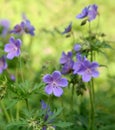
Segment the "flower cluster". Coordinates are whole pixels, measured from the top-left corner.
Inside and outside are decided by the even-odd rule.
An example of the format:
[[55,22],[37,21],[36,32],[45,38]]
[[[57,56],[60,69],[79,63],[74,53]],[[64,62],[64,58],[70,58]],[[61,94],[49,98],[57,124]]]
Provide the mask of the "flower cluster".
[[85,82],[86,82],[90,81],[93,76],[95,78],[99,76],[99,73],[97,69],[99,66],[100,65],[96,62],[91,62],[84,56],[83,56],[79,53],[76,54],[76,58],[77,60],[75,63],[72,59],[72,51],[71,53],[69,52],[68,51],[68,55],[65,55],[64,51],[62,54],[62,57],[60,59],[60,63],[63,64],[62,69],[62,74],[65,74],[73,72],[73,74],[77,74],[82,76],[82,80]]
[[32,26],[30,21],[26,19],[19,24],[15,25],[13,30],[9,31],[12,33],[17,34],[23,34],[24,32],[33,36],[34,36],[34,34],[35,28]]
[[[22,40],[20,39],[15,39],[12,35],[9,40],[9,44],[8,42],[4,47],[4,52],[8,53],[7,54],[7,56],[2,56],[0,59],[0,73],[2,73],[4,69],[8,68],[7,67],[6,58],[11,60],[15,57],[18,57],[21,53],[21,48]],[[16,34],[20,34],[24,33],[24,32],[33,36],[34,34],[34,32],[35,28],[31,25],[30,21],[26,18],[23,18],[23,21],[19,24],[16,25],[13,30],[10,31],[12,33]],[[6,37],[6,36],[9,31],[9,30],[10,22],[8,20],[4,19],[2,20],[0,20],[0,34],[2,37]]]

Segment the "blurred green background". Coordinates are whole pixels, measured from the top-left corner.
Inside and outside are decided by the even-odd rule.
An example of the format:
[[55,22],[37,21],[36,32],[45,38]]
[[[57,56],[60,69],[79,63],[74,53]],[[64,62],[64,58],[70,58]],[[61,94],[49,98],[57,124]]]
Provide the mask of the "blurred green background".
[[[0,0],[0,19],[9,19],[11,23],[11,29],[18,23],[20,23],[22,19],[22,14],[25,13],[27,17],[31,22],[34,26],[36,30],[35,35],[31,40],[30,36],[26,35],[25,34],[23,44],[28,45],[31,47],[31,53],[33,70],[37,71],[41,69],[42,65],[49,62],[53,60],[58,63],[61,55],[62,51],[67,51],[72,49],[71,42],[72,44],[72,38],[65,38],[65,36],[61,35],[60,32],[64,31],[64,28],[71,22],[73,22],[73,29],[75,37],[77,43],[77,40],[82,33],[84,36],[88,29],[88,26],[86,25],[82,27],[80,26],[81,20],[78,20],[75,18],[77,14],[81,12],[82,9],[86,6],[90,4],[94,4],[94,3],[98,5],[99,9],[100,18],[95,20],[91,23],[94,30],[95,32],[95,28],[99,21],[99,26],[98,31],[106,34],[105,40],[109,41],[109,42],[112,47],[112,49],[105,49],[105,51],[107,55],[106,56],[102,55],[98,55],[96,59],[100,64],[104,64],[107,65],[107,68],[100,68],[100,77],[96,79],[97,84],[96,85],[96,103],[98,107],[98,109],[110,114],[114,119],[115,117],[115,110],[114,112],[115,104],[115,100],[114,102],[115,96],[115,58],[114,54],[115,50],[115,16],[114,18],[115,7],[114,0]],[[52,65],[55,66],[54,62]],[[30,43],[30,39],[31,41],[31,46]]]

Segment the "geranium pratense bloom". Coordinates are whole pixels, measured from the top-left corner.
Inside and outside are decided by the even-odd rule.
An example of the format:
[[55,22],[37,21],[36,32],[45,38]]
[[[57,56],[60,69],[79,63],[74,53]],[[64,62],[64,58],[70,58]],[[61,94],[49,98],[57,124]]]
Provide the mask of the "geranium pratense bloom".
[[86,57],[81,55],[82,54],[77,54],[76,56],[77,62],[74,63],[73,68],[74,72],[73,73],[75,74],[79,74],[78,71],[85,66],[83,65],[85,64],[83,64],[86,59]]
[[76,16],[78,19],[82,19],[87,17],[87,18],[89,22],[95,19],[98,13],[97,8],[98,10],[98,6],[95,4],[91,5],[90,5],[84,8],[81,13]]
[[98,73],[97,69],[99,66],[100,65],[96,62],[91,62],[87,60],[85,60],[83,64],[83,67],[78,70],[78,74],[81,75],[82,75],[82,79],[85,83],[86,82],[90,81],[93,76],[95,78],[99,76],[99,71]]
[[63,89],[60,87],[66,87],[68,84],[68,82],[66,78],[62,78],[61,73],[59,71],[55,71],[51,74],[47,74],[43,77],[43,81],[47,84],[45,88],[45,92],[50,95],[50,94],[54,94],[55,96],[60,97],[63,93]]
[[99,71],[98,73],[97,69],[99,66],[100,65],[96,62],[90,62],[86,57],[81,55],[82,54],[77,54],[77,62],[74,63],[73,68],[74,72],[72,73],[77,74],[82,76],[82,80],[85,82],[86,82],[90,81],[93,76],[95,78],[99,76]]
[[72,52],[68,52],[67,55],[64,51],[62,54],[62,57],[60,59],[60,64],[62,64],[63,65],[61,73],[63,74],[67,74],[67,73],[71,72],[71,71],[73,67],[74,61],[72,59]]
[[3,71],[4,70],[8,67],[7,66],[6,60],[4,56],[0,57],[0,75]]
[[71,32],[72,26],[72,21],[65,29],[64,32],[61,33],[64,34]]
[[18,34],[23,34],[24,32],[33,36],[34,34],[35,28],[31,25],[30,21],[26,19],[27,20],[22,21],[21,23],[16,25],[15,27],[14,25],[14,29],[9,32],[13,33]]
[[33,36],[34,35],[34,31],[35,29],[31,24],[29,20],[24,20],[26,21],[22,22],[22,26],[26,34],[27,33],[28,33]]
[[14,29],[9,32],[11,33],[18,34],[22,34],[24,31],[22,26],[22,22],[21,24],[18,24],[14,26]]
[[5,45],[4,51],[8,53],[7,56],[8,59],[13,59],[15,57],[19,56],[21,52],[20,49],[21,43],[22,43],[20,39],[16,39],[15,41],[14,37],[11,37],[8,44]]

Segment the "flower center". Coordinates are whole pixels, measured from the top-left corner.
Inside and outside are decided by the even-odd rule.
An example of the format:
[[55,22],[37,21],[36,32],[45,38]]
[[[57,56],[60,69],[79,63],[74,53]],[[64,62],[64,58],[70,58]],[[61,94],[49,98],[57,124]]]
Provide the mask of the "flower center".
[[53,87],[57,87],[57,83],[55,82],[52,83]]
[[86,73],[91,75],[92,73],[91,69],[87,68],[86,71]]

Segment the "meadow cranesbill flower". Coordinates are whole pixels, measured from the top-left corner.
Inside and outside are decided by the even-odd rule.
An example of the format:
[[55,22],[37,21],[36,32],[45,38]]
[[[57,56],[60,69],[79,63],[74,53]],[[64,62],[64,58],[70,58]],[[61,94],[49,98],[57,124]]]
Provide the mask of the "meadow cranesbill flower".
[[55,96],[59,97],[63,94],[63,90],[62,87],[66,87],[68,84],[68,82],[66,78],[62,78],[61,75],[62,74],[58,71],[55,71],[51,74],[47,74],[43,77],[43,81],[47,84],[45,88],[45,92],[50,95],[50,94],[54,94]]
[[28,33],[33,36],[34,34],[35,29],[31,24],[29,20],[24,20],[26,21],[22,22],[22,26],[24,31],[26,32],[24,33]]
[[76,56],[77,60],[78,61],[74,63],[73,68],[74,71],[73,72],[74,74],[78,74],[79,70],[80,69],[84,67],[83,64],[86,59],[86,57],[81,55],[82,54],[77,54]]
[[7,66],[6,60],[4,56],[0,57],[0,75],[3,71],[4,70],[8,67]]
[[67,55],[64,51],[62,54],[62,57],[60,59],[60,64],[64,65],[62,67],[62,71],[61,72],[62,74],[66,74],[70,72],[71,72],[71,71],[73,67],[74,61],[72,59],[72,52],[68,52]]
[[81,49],[81,45],[79,44],[75,44],[74,46],[74,50],[77,52],[79,52]]
[[21,43],[22,43],[20,39],[16,39],[15,41],[14,37],[11,37],[8,44],[5,45],[4,51],[8,53],[7,56],[8,59],[13,59],[15,57],[19,56],[21,52],[20,49]]
[[72,26],[72,21],[65,29],[64,32],[61,33],[64,34],[71,32]]
[[34,34],[35,29],[31,24],[29,20],[25,19],[25,20],[21,22],[21,23],[16,25],[15,27],[14,25],[14,29],[10,31],[11,33],[18,34],[23,34],[24,32],[33,36]]
[[0,35],[3,37],[5,37],[8,33],[10,26],[10,21],[6,19],[2,19],[1,21],[0,19]]
[[21,24],[18,24],[14,26],[14,29],[9,32],[11,33],[18,34],[22,34],[24,31],[22,26],[22,22]]
[[78,70],[78,74],[82,76],[82,80],[85,82],[86,82],[90,81],[93,76],[95,78],[99,76],[99,71],[98,73],[97,69],[99,66],[100,65],[96,62],[91,62],[87,60],[86,59],[83,63],[82,67]]
[[89,22],[95,19],[98,13],[97,8],[98,10],[98,6],[95,4],[91,5],[90,5],[84,8],[81,13],[76,16],[76,18],[80,19],[87,18],[87,19]]

